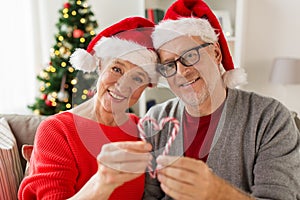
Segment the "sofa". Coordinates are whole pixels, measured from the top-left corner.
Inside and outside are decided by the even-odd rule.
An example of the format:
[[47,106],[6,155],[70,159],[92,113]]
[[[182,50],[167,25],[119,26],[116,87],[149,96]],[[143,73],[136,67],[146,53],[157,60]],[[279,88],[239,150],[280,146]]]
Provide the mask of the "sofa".
[[[46,116],[30,115],[7,114],[0,114],[0,119],[3,118],[7,121],[11,131],[15,137],[16,143],[15,147],[17,147],[20,160],[20,168],[19,166],[21,172],[18,177],[13,183],[7,184],[7,182],[0,180],[0,190],[3,189],[3,184],[10,185],[5,188],[13,186],[15,188],[8,190],[0,191],[0,199],[5,199],[7,200],[12,199],[16,199],[16,196],[19,184],[23,177],[26,167],[27,161],[24,157],[22,153],[22,147],[27,144],[32,146],[34,139],[35,133],[39,124],[46,118]],[[292,115],[295,121],[295,123],[300,131],[300,120],[296,113],[292,112]],[[6,169],[6,173],[11,172],[13,173],[13,171],[10,167],[10,169]],[[0,162],[6,162],[4,159]],[[10,194],[6,197],[5,194]],[[2,176],[0,179],[4,179]],[[12,161],[10,162],[14,162],[13,158]],[[3,176],[3,171],[1,175]],[[0,164],[3,165],[3,163]],[[0,143],[1,145],[1,140]]]
[[[22,153],[22,146],[25,144],[33,144],[34,136],[37,128],[39,124],[42,120],[46,118],[45,116],[31,115],[6,114],[0,114],[0,118],[3,117],[7,120],[12,131],[16,139],[20,156],[23,170],[25,170],[26,164],[26,160],[23,158]],[[295,121],[295,123],[299,130],[300,130],[300,120],[296,113],[292,112],[293,117]]]

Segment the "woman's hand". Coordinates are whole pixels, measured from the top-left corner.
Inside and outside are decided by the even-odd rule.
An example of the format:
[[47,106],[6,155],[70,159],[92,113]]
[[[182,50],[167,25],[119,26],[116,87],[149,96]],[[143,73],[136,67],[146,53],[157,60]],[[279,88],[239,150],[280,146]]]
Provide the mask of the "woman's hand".
[[149,152],[152,148],[150,144],[142,141],[138,141],[134,142],[129,141],[127,142],[116,142],[110,143],[103,145],[100,153],[97,158],[98,164],[98,170],[77,194],[69,199],[98,199],[96,200],[108,199],[112,192],[118,187],[127,182],[136,178],[145,172],[147,165],[151,161],[152,157]]
[[111,185],[115,188],[121,185],[126,182],[138,177],[143,173],[145,173],[145,169],[152,158],[151,154],[149,152],[152,148],[150,144],[142,141],[138,141],[136,142],[116,142],[103,145],[101,152],[97,158],[99,165],[98,172],[102,182],[107,185]]

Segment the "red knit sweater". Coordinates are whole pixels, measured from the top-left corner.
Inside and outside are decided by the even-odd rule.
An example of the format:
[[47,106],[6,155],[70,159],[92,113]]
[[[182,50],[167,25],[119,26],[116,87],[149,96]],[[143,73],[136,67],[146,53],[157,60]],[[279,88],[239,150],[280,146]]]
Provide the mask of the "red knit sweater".
[[[65,199],[70,197],[80,190],[83,186],[97,170],[97,163],[96,158],[100,151],[103,144],[116,141],[138,141],[136,124],[139,118],[130,114],[130,121],[119,127],[113,127],[105,126],[93,121],[73,114],[69,112],[64,112],[59,114],[49,117],[41,123],[37,131],[36,135],[34,148],[30,163],[30,169],[29,176],[23,179],[19,189],[19,200],[46,199]],[[110,197],[110,199],[141,199],[144,188],[144,174],[134,180],[126,183],[115,190]]]

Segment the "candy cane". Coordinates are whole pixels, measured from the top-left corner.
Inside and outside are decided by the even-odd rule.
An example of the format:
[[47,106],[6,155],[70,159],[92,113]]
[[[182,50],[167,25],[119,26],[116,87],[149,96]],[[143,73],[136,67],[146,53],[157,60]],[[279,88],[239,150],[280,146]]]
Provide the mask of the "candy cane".
[[[153,125],[154,129],[155,130],[159,130],[159,126],[156,121],[156,120],[146,116],[146,117],[143,118],[139,120],[138,124],[138,128],[140,133],[140,137],[143,141],[147,142],[146,139],[146,134],[144,130],[144,126],[143,125],[145,121],[151,121]],[[153,178],[157,177],[156,176],[156,169],[155,171],[152,167],[152,164],[150,160],[147,167],[148,168],[150,177]]]
[[179,132],[179,123],[177,119],[170,117],[168,117],[164,118],[161,122],[161,126],[160,124],[161,130],[167,122],[171,122],[175,125],[174,126],[172,130],[171,135],[168,140],[168,141],[165,146],[165,148],[162,154],[162,155],[166,155],[169,154],[169,150],[170,150],[172,144],[176,137],[178,132]]
[[[154,131],[155,130],[162,130],[165,124],[169,122],[172,122],[174,125],[172,130],[171,135],[166,144],[163,152],[162,155],[166,155],[168,154],[172,144],[176,137],[179,131],[179,124],[178,120],[172,117],[166,117],[161,120],[160,124],[157,124],[157,121],[154,119],[147,116],[139,120],[138,124],[138,128],[140,133],[140,136],[143,141],[146,141],[146,133],[145,133],[143,124],[147,121],[149,121],[152,123]],[[152,165],[151,160],[148,164],[148,168],[150,177],[155,178],[156,176],[156,168],[155,171],[152,167]]]

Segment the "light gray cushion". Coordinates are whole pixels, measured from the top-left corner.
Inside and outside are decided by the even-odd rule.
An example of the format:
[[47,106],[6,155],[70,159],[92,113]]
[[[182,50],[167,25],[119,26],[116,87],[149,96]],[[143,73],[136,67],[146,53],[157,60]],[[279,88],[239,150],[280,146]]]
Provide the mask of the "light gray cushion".
[[8,124],[13,133],[16,140],[18,146],[18,150],[21,158],[21,163],[24,170],[25,170],[26,164],[26,160],[21,156],[22,150],[22,146],[25,144],[33,144],[34,139],[37,128],[41,121],[46,118],[45,116],[33,115],[29,115],[9,114],[0,114],[0,118],[3,117],[7,120]]

